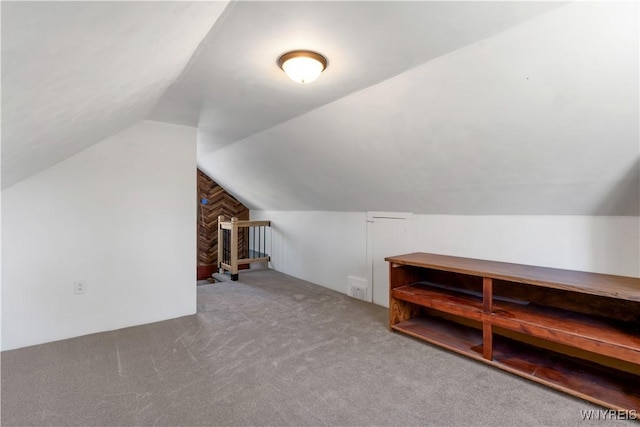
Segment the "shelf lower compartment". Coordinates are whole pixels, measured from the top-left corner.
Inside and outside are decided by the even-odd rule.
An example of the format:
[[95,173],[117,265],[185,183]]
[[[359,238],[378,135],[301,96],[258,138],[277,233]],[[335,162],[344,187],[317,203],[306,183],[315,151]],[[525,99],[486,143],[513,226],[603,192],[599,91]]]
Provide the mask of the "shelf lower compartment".
[[482,331],[475,328],[437,317],[416,317],[409,320],[401,322],[391,326],[392,329],[414,337],[446,348],[470,357],[482,359]]
[[493,349],[493,359],[490,363],[498,367],[601,405],[621,409],[640,411],[640,377],[632,374],[605,367],[586,361],[546,350],[541,349],[506,338],[494,336]]
[[392,329],[445,348],[521,376],[604,406],[620,410],[633,410],[640,411],[640,376],[605,367],[594,363],[540,348],[494,334],[493,343],[493,360],[483,359],[482,331],[476,328],[460,324],[451,320],[433,316],[420,316],[392,325]]

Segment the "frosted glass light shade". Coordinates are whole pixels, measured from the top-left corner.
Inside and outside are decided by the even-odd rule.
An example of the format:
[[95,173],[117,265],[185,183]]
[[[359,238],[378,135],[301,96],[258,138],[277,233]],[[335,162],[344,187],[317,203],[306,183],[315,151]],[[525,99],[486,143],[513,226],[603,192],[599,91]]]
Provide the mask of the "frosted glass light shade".
[[317,53],[309,51],[293,51],[284,54],[279,58],[278,63],[285,73],[294,81],[301,83],[309,83],[317,79],[326,67],[327,61],[325,57]]

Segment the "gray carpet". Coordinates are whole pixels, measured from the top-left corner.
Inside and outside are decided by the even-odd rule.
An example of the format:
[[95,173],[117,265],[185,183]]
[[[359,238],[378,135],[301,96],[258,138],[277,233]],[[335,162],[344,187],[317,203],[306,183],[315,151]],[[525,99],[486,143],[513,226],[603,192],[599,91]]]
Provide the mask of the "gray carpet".
[[2,425],[72,425],[129,426],[133,425],[300,426],[432,425],[507,426],[554,425],[628,425],[620,421],[581,421],[580,410],[600,408],[496,369],[387,330],[387,310],[270,270],[241,271],[240,281],[198,286],[198,315],[16,350],[2,353]]

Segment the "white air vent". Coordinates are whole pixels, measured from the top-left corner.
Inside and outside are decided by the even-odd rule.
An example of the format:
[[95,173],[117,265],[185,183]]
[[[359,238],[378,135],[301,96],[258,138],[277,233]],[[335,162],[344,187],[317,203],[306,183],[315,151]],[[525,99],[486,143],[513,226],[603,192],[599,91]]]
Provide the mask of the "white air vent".
[[368,284],[366,279],[356,277],[352,276],[348,276],[347,295],[354,298],[369,302],[370,301]]

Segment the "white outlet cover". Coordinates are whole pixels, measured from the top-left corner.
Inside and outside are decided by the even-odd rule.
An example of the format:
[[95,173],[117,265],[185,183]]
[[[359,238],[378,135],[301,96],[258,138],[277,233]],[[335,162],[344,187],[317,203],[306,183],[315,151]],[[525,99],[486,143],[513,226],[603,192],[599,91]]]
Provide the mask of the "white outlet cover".
[[84,294],[86,291],[86,284],[85,282],[77,281],[75,282],[74,283],[74,293],[77,294]]

